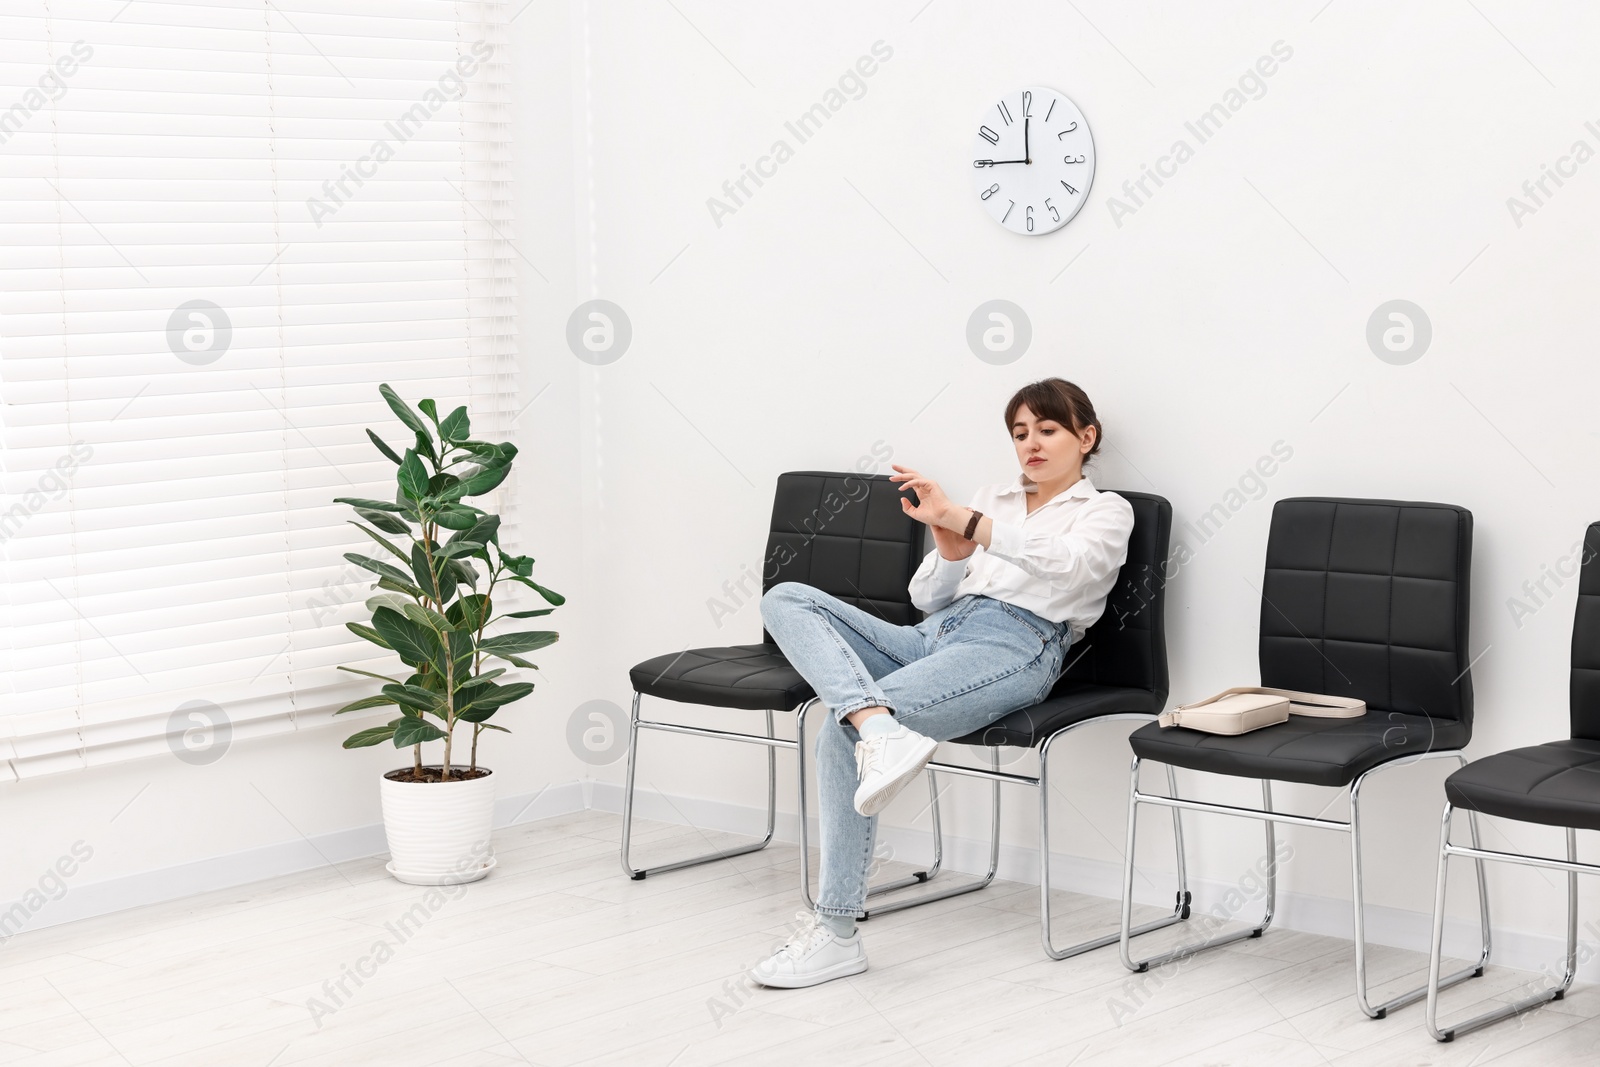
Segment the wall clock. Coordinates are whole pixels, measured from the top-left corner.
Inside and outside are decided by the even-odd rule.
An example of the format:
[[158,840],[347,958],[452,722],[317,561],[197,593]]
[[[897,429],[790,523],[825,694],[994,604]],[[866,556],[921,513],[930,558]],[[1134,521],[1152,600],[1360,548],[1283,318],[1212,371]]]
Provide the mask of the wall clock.
[[1070,221],[1085,203],[1095,170],[1094,144],[1085,117],[1070,99],[1049,87],[1031,86],[1011,93],[986,110],[975,135],[973,162],[976,193],[982,205],[997,222],[1020,235],[1039,235],[1052,232]]

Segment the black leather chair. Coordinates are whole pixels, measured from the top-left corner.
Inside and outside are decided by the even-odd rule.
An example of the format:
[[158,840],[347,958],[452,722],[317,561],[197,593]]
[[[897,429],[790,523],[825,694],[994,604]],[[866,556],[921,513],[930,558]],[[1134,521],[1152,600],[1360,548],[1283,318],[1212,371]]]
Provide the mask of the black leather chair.
[[[1164,578],[1171,527],[1171,504],[1160,496],[1118,490],[1133,505],[1135,522],[1127,557],[1100,620],[1068,651],[1068,662],[1048,698],[1036,705],[1013,713],[954,743],[989,748],[991,768],[985,769],[935,761],[929,764],[930,775],[945,772],[992,782],[992,812],[989,866],[982,879],[882,904],[867,911],[865,918],[983,889],[993,881],[998,863],[1001,784],[1010,783],[1034,787],[1038,791],[1042,942],[1047,954],[1058,960],[1118,941],[1117,932],[1059,950],[1051,939],[1049,884],[1048,759],[1053,744],[1073,731],[1094,724],[1124,720],[1151,721],[1163,710],[1169,690],[1164,625]],[[1190,899],[1184,875],[1181,822],[1175,813],[1174,826],[1178,844],[1178,890],[1173,914],[1133,930],[1135,935],[1187,919]],[[999,771],[999,747],[1038,749],[1038,776]],[[809,874],[809,854],[802,838],[801,890],[807,906],[813,906]],[[802,789],[802,834],[806,833],[804,793]],[[798,753],[803,777],[806,753]]]
[[[816,700],[813,689],[788,662],[763,626],[761,644],[689,649],[648,659],[629,671],[633,689],[621,850],[622,868],[633,879],[760,850],[773,840],[776,806],[776,749],[795,749],[796,742],[774,736],[774,711],[803,710]],[[909,600],[908,584],[921,562],[925,527],[902,511],[900,488],[886,476],[838,472],[803,471],[782,473],[777,480],[760,593],[785,580],[806,583],[898,625],[915,624],[923,615]],[[765,836],[759,842],[646,868],[634,868],[629,858],[640,730],[650,730],[761,745],[767,747],[768,781]],[[765,734],[646,720],[639,715],[643,696],[726,709],[765,712]],[[927,880],[937,874],[943,852],[938,827],[937,789],[933,790],[935,857],[930,869],[876,891]],[[747,589],[745,604],[758,617],[759,593]]]
[[[1427,1026],[1433,1037],[1442,1042],[1549,1001],[1561,1000],[1573,982],[1577,968],[1578,874],[1600,874],[1600,866],[1577,862],[1576,830],[1600,830],[1600,561],[1600,523],[1590,524],[1585,534],[1572,639],[1569,691],[1570,739],[1512,750],[1474,761],[1446,779],[1428,985]],[[1441,1027],[1437,1017],[1448,859],[1453,855],[1566,871],[1568,897],[1564,976],[1555,986],[1451,1026]],[[1452,845],[1450,835],[1453,808],[1536,824],[1566,828],[1566,860],[1488,850]]]
[[[1367,702],[1367,714],[1354,720],[1291,716],[1287,722],[1237,736],[1220,736],[1179,727],[1144,726],[1130,736],[1133,758],[1125,859],[1121,954],[1124,965],[1137,973],[1241,938],[1261,936],[1272,920],[1276,886],[1275,823],[1348,832],[1351,839],[1357,1003],[1373,1019],[1426,995],[1423,986],[1374,1007],[1368,1003],[1362,890],[1360,789],[1368,776],[1381,769],[1440,757],[1467,763],[1460,751],[1470,738],[1473,708],[1468,646],[1472,514],[1463,508],[1443,504],[1336,498],[1296,498],[1279,501],[1273,510],[1261,597],[1259,661],[1262,686],[1355,697]],[[1136,961],[1128,945],[1138,809],[1143,804],[1253,818],[1265,823],[1268,865],[1265,913],[1258,925]],[[1261,809],[1144,794],[1138,788],[1139,765],[1146,759],[1213,774],[1261,779],[1263,804]],[[1275,812],[1271,792],[1272,780],[1349,788],[1350,821]],[[1490,943],[1482,861],[1478,871],[1484,949],[1479,964],[1445,978],[1446,985],[1481,974]]]

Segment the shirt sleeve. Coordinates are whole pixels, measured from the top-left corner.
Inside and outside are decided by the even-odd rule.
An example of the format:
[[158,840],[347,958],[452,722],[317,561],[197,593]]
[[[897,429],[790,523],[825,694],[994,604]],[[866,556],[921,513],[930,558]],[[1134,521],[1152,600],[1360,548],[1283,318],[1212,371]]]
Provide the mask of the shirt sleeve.
[[1133,508],[1126,500],[1112,492],[1102,492],[1089,500],[1066,532],[1025,531],[1021,525],[992,520],[991,541],[986,551],[1059,588],[1093,590],[1113,579],[1125,562],[1133,526]]
[[908,591],[913,604],[922,611],[930,613],[949,605],[955,598],[955,591],[966,574],[970,558],[958,560],[944,559],[936,546],[925,558],[909,584]]
[[[914,606],[928,614],[949,605],[954,599],[957,588],[965,577],[973,555],[961,560],[946,560],[935,546],[925,558],[909,584],[908,591]],[[973,495],[970,508],[990,508],[985,490],[980,489]]]

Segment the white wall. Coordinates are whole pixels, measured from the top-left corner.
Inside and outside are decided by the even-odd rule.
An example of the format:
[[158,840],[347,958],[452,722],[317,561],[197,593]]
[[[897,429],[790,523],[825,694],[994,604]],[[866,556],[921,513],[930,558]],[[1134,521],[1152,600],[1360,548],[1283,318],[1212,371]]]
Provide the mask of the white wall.
[[[1056,373],[1083,384],[1099,405],[1108,440],[1095,482],[1168,496],[1180,526],[1214,506],[1280,440],[1293,456],[1202,548],[1169,588],[1169,644],[1176,701],[1253,678],[1262,553],[1273,499],[1304,493],[1437,500],[1467,505],[1476,517],[1473,638],[1477,755],[1564,736],[1573,582],[1518,626],[1506,604],[1600,517],[1592,478],[1597,434],[1581,407],[1597,381],[1586,347],[1597,323],[1587,289],[1600,210],[1600,165],[1584,166],[1519,226],[1505,202],[1582,140],[1600,150],[1587,52],[1600,16],[1575,4],[1540,13],[1506,4],[1286,4],[932,3],[775,5],[570,1],[524,7],[514,27],[523,66],[518,170],[524,372],[534,404],[521,421],[523,531],[550,584],[572,597],[515,736],[494,742],[506,797],[584,778],[620,783],[623,764],[594,767],[568,750],[568,716],[589,699],[628,707],[628,667],[663,651],[760,639],[754,601],[716,623],[708,603],[761,560],[774,476],[787,469],[850,469],[879,442],[941,481],[955,499],[1016,472],[999,416],[1021,383]],[[210,771],[138,765],[11,786],[9,801],[29,826],[1,876],[0,899],[13,899],[79,837],[98,848],[83,877],[108,880],[252,848],[305,849],[377,823],[376,773],[395,761],[387,750],[343,753],[332,731],[242,745]],[[1036,81],[1068,93],[1090,119],[1100,160],[1089,204],[1065,230],[1037,239],[1002,232],[974,202],[968,149],[980,112],[1002,93]],[[1373,781],[1368,881],[1374,903],[1412,913],[1429,909],[1442,765]],[[1119,860],[1128,752],[1116,729],[1058,757],[1057,849],[1093,866]],[[639,780],[695,811],[760,802],[761,756],[652,735]],[[595,296],[625,307],[635,339],[620,361],[597,368],[574,359],[563,338],[569,312]],[[1022,305],[1034,326],[1032,349],[1009,367],[980,363],[963,340],[968,314],[996,296]],[[1394,297],[1417,302],[1434,324],[1430,351],[1407,367],[1380,362],[1363,339],[1368,315]],[[1325,898],[1347,892],[1346,838],[1295,830],[1285,890]],[[1255,826],[1201,818],[1190,822],[1193,868],[1224,885],[1238,878],[1260,848]],[[1537,934],[1557,931],[1556,876],[1496,872],[1502,924]],[[817,135],[801,146],[784,129],[879,40],[894,53]],[[1280,40],[1293,54],[1206,144],[1185,129]],[[782,137],[795,156],[719,226],[705,203]],[[1122,190],[1182,137],[1195,154],[1139,204]],[[947,827],[967,839],[983,834],[981,787],[957,784]],[[1018,793],[1005,821],[1009,846],[1030,845],[1035,815]],[[1303,812],[1323,810],[1332,791],[1283,787],[1279,802]],[[1487,841],[1558,844],[1558,835],[1499,827]],[[1205,785],[1208,797],[1252,799],[1247,782]],[[757,716],[689,709],[689,717],[754,726]],[[903,829],[918,805],[897,805],[886,818]],[[1153,867],[1164,829],[1151,818]],[[1114,218],[1113,196],[1136,209]]]
[[[1013,3],[738,5],[695,2],[570,5],[591,46],[573,75],[588,91],[580,163],[595,192],[578,206],[597,258],[565,304],[600,295],[625,307],[636,331],[628,353],[590,375],[600,507],[586,516],[609,633],[584,651],[593,695],[627,706],[629,665],[663,651],[760,639],[755,603],[714,624],[707,602],[761,557],[774,476],[791,468],[849,469],[880,440],[960,498],[1016,472],[1001,420],[1004,402],[1022,382],[1059,373],[1090,391],[1107,428],[1096,483],[1165,494],[1180,525],[1214,506],[1280,440],[1293,455],[1196,555],[1169,588],[1169,640],[1175,701],[1256,679],[1257,593],[1272,499],[1307,494],[1434,500],[1466,505],[1476,516],[1472,644],[1478,716],[1474,755],[1565,736],[1568,651],[1575,581],[1518,626],[1506,604],[1600,517],[1593,475],[1597,435],[1583,407],[1595,388],[1591,278],[1600,201],[1600,164],[1584,166],[1519,226],[1505,202],[1581,139],[1600,149],[1583,100],[1597,77],[1582,48],[1600,34],[1594,13],[1571,4],[1543,16],[1509,5],[1356,3],[1148,5]],[[1100,162],[1089,205],[1061,232],[1033,239],[1003,232],[978,208],[968,149],[982,110],[1001,94],[1036,81],[1059,88],[1085,111]],[[1371,782],[1368,884],[1376,905],[1428,911],[1444,763]],[[1055,821],[1062,851],[1111,863],[1121,848],[1128,749],[1110,729],[1061,761]],[[640,780],[669,794],[758,803],[760,755],[651,735]],[[1022,305],[1034,326],[1032,349],[1009,367],[980,363],[963,341],[968,314],[996,296]],[[1420,304],[1434,326],[1430,350],[1409,366],[1380,362],[1364,341],[1368,315],[1395,297]],[[1191,825],[1194,863],[1203,876],[1232,882],[1260,848],[1255,826],[1199,817]],[[1347,897],[1348,839],[1300,830],[1287,891]],[[1504,924],[1527,931],[1557,931],[1557,876],[1496,872]],[[801,145],[784,129],[879,40],[894,53],[813,139]],[[1291,53],[1205,144],[1185,130],[1279,42]],[[782,138],[795,155],[719,225],[706,203]],[[1123,188],[1184,138],[1194,153],[1137,202]],[[1331,790],[1283,787],[1279,802],[1314,814],[1335,798]],[[1010,843],[1030,843],[1035,817],[1020,793],[1006,823]],[[981,787],[967,786],[957,834],[982,835]],[[528,345],[538,375],[564,376],[562,344]],[[1498,827],[1487,841],[1559,843],[1559,835]],[[1252,800],[1249,783],[1206,785],[1206,796]],[[620,782],[621,763],[594,773]]]

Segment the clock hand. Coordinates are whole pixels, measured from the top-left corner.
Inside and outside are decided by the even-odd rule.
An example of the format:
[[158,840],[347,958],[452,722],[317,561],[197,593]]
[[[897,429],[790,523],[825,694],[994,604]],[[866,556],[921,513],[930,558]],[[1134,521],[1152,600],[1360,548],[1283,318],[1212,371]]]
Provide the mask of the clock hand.
[[1009,164],[1022,164],[1030,162],[1029,160],[1006,160],[998,161],[986,159],[982,160],[974,160],[974,167],[978,168]]
[[1029,127],[1030,119],[1025,115],[1025,163],[1031,164],[1031,153],[1029,149]]

